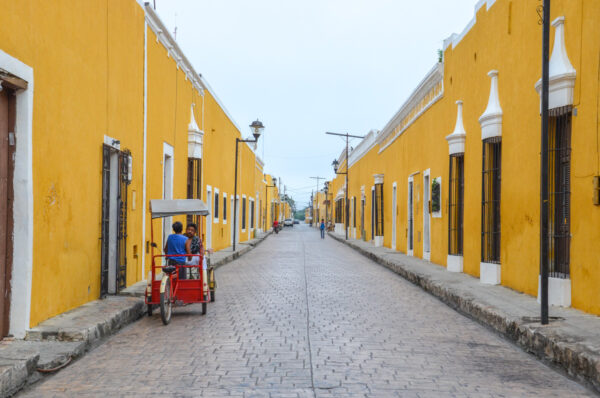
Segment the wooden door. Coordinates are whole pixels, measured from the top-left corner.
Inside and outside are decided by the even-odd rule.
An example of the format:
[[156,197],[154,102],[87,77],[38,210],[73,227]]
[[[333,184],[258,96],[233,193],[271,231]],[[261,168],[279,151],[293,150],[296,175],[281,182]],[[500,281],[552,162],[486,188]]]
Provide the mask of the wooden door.
[[11,294],[10,287],[12,268],[12,252],[13,246],[12,239],[13,233],[12,207],[13,195],[12,184],[14,165],[13,156],[16,143],[14,134],[15,110],[15,96],[11,90],[4,88],[0,93],[0,333],[0,337],[6,337],[9,332],[9,323],[10,301]]

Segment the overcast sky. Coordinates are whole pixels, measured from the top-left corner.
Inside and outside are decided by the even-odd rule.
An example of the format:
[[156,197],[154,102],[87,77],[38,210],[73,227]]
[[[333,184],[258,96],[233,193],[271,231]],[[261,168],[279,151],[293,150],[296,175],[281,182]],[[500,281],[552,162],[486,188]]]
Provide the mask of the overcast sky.
[[265,171],[281,178],[300,209],[305,206],[316,183],[311,176],[333,177],[331,163],[344,147],[343,139],[325,135],[324,131],[347,132],[362,136],[372,129],[381,129],[398,109],[437,60],[437,50],[441,48],[443,40],[453,32],[460,33],[473,16],[476,0],[308,0],[298,1],[276,0],[156,0],[156,10],[171,32],[177,27],[176,40],[197,71],[204,76],[242,130],[244,136],[249,135],[248,125],[258,117],[266,127],[264,135],[260,138],[257,153],[266,162]]

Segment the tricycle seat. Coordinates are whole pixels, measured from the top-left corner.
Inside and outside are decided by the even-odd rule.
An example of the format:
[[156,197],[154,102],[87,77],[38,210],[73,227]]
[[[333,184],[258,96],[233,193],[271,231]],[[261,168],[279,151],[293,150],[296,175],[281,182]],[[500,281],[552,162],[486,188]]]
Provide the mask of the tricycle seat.
[[163,272],[167,274],[171,274],[175,272],[177,268],[176,266],[172,265],[167,265],[162,267]]

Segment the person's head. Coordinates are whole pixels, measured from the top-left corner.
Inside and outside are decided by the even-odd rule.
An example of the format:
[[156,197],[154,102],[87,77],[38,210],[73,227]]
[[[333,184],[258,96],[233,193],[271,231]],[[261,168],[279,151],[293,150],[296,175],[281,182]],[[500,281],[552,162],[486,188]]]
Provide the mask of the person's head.
[[322,224],[324,221],[324,219],[321,219]]
[[198,229],[196,224],[194,223],[189,223],[186,228],[186,233],[184,234],[190,238],[191,238],[196,235]]
[[181,233],[183,229],[183,225],[181,222],[177,221],[172,225],[172,227],[173,231],[177,234],[181,234]]

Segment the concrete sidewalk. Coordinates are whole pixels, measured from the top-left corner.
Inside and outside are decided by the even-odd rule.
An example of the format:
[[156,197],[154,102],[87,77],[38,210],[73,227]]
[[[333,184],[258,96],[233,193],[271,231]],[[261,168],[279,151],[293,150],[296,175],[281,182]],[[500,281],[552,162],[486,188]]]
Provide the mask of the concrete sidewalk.
[[444,267],[382,247],[375,247],[370,243],[353,239],[346,241],[344,236],[329,232],[329,236],[347,245],[412,282],[438,298],[449,306],[491,328],[517,344],[526,351],[533,354],[546,363],[564,370],[569,375],[600,392],[600,317],[584,313],[571,308],[551,307],[550,314],[552,318],[549,325],[542,326],[539,321],[540,307],[535,297],[523,294],[502,286],[493,286],[480,283],[479,279],[463,273],[448,272]]
[[[0,342],[0,397],[12,396],[25,386],[39,380],[46,374],[52,373],[66,366],[102,342],[102,340],[142,317],[147,312],[143,299],[147,281],[141,281],[123,290],[119,296],[109,296],[104,299],[93,301],[44,321],[27,332],[24,340],[6,338]],[[211,254],[211,265],[217,267],[232,261],[249,251],[264,240],[271,232],[267,232],[250,241],[238,244],[234,253],[231,247]]]

